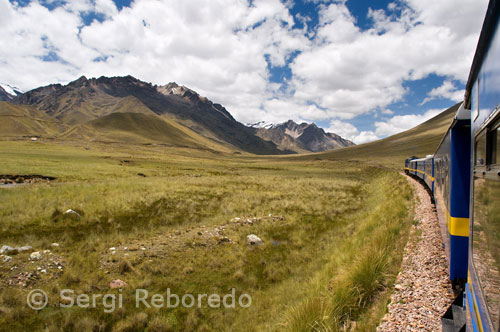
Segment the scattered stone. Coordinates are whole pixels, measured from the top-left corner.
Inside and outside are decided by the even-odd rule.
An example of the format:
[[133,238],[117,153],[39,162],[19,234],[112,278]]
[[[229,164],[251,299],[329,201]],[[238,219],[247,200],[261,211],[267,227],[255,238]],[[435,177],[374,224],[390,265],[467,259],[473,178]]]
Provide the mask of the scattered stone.
[[8,262],[12,260],[12,257],[10,256],[4,256],[4,257],[3,261],[6,262]]
[[113,289],[119,288],[123,288],[127,286],[127,283],[119,279],[115,279],[117,280],[112,280],[110,283],[110,288]]
[[45,254],[47,254],[51,253],[51,251],[47,249],[48,250],[43,250],[44,255]]
[[59,243],[52,243],[51,246],[54,247],[59,247],[60,246]]
[[258,236],[254,234],[249,234],[251,235],[247,235],[246,240],[248,244],[253,245],[259,246],[263,244],[263,243],[262,239],[258,237]]
[[14,248],[18,250],[16,251],[20,253],[22,252],[29,251],[33,250],[32,246],[27,245],[25,246]]
[[218,244],[231,243],[232,241],[231,239],[225,236],[218,239]]
[[46,274],[47,272],[47,270],[45,269],[41,269],[40,272]]
[[139,248],[143,251],[145,251],[147,249],[144,247]]
[[0,250],[0,254],[10,254],[17,253],[17,252],[16,248],[7,245],[3,245]]
[[30,258],[32,261],[39,260],[42,258],[42,254],[39,252],[33,252],[32,254],[31,252]]
[[69,209],[63,213],[63,215],[68,216],[72,219],[77,220],[79,220],[81,217],[81,215],[77,212],[75,210]]
[[388,312],[384,317],[381,324],[377,327],[377,331],[383,332],[388,331],[426,331],[430,332],[441,331],[441,318],[454,299],[451,283],[447,271],[447,265],[439,223],[436,213],[430,202],[428,194],[424,188],[415,180],[408,178],[409,182],[413,185],[415,194],[415,215],[418,221],[411,226],[410,239],[405,247],[401,270],[396,279],[394,292],[391,296],[391,302],[388,306]]
[[116,251],[116,248],[115,247],[111,247],[110,246],[109,251]]

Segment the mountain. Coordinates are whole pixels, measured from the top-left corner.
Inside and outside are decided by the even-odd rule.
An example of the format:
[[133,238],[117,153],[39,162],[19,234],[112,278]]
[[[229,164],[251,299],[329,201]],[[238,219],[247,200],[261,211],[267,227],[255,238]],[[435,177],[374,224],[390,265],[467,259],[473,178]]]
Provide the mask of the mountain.
[[63,132],[67,127],[59,121],[54,119],[35,108],[31,106],[19,105],[15,105],[9,102],[4,101],[0,101],[0,137],[5,138],[13,138],[35,136],[53,136]]
[[22,105],[30,105],[44,112],[48,115],[64,123],[71,125],[83,125],[97,119],[117,112],[126,113],[131,111],[146,114],[150,112],[181,124],[202,136],[208,138],[221,145],[256,154],[282,154],[291,152],[278,149],[276,144],[256,136],[253,128],[248,128],[234,119],[231,115],[222,105],[214,103],[190,89],[173,83],[161,86],[154,85],[139,80],[131,76],[121,77],[104,77],[87,79],[83,76],[67,85],[55,84],[35,89],[14,98],[11,102]]
[[0,84],[0,101],[10,101],[16,97],[17,96],[22,94],[23,92],[19,89],[15,87],[13,87],[7,84],[1,83]]
[[291,120],[278,124],[273,124],[263,121],[248,125],[255,130],[256,135],[265,140],[272,141],[282,150],[291,150],[299,153],[308,152],[318,152],[346,147],[354,145],[354,143],[339,136],[333,133],[328,133],[313,123],[312,124],[304,123],[298,124]]

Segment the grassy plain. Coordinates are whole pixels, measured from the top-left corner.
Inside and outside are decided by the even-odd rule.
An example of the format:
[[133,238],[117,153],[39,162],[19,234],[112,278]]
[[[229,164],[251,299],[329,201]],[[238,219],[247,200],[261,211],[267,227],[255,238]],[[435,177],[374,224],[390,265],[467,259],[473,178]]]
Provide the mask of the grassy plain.
[[[159,121],[147,110],[139,114],[118,113],[65,132],[64,138],[55,139],[0,141],[0,174],[36,174],[58,178],[51,182],[0,188],[0,245],[20,246],[29,245],[42,253],[41,261],[30,261],[29,252],[0,258],[0,330],[13,331],[373,331],[385,311],[412,219],[412,193],[404,178],[396,172],[409,155],[422,156],[433,152],[453,117],[456,107],[409,131],[375,142],[330,152],[296,156],[259,157],[235,151],[205,138],[167,119]],[[135,291],[140,288],[166,297],[168,291],[181,297],[186,294],[230,294],[234,287],[237,298],[243,293],[251,295],[252,302],[250,308],[210,308],[206,299],[199,308],[149,308],[142,303],[136,308]],[[33,109],[10,108],[8,103],[3,112],[9,116],[4,127],[16,135],[30,135],[44,128],[44,117],[33,122]],[[123,305],[110,313],[102,300],[88,308],[61,308],[69,301],[61,298],[62,289],[73,289],[76,295],[121,294]],[[40,311],[29,309],[25,298],[32,289],[41,289],[49,295],[48,307]],[[264,241],[262,246],[247,245],[246,236],[254,233]],[[128,283],[121,292],[110,288],[110,282],[116,278]],[[77,211],[81,217],[63,213],[69,209]],[[55,126],[46,133],[62,131]]]
[[[9,262],[0,261],[0,329],[11,331],[342,331],[348,330],[372,331],[384,312],[394,278],[398,271],[406,234],[412,219],[412,193],[404,178],[395,172],[347,160],[327,160],[263,157],[216,152],[210,150],[137,145],[86,143],[82,146],[52,142],[0,141],[0,174],[37,174],[56,177],[56,181],[0,189],[0,245],[31,245],[36,250],[52,250],[39,261],[29,262],[29,253],[14,254]],[[251,295],[252,304],[249,308],[213,309],[204,304],[199,308],[136,308],[134,295],[137,288],[167,296],[167,289],[176,294],[229,294],[234,287],[237,297],[243,293]],[[101,301],[95,308],[60,308],[61,289],[73,289],[78,294],[123,294],[123,307],[107,314]],[[41,311],[34,311],[25,304],[28,291],[39,288],[49,295],[49,305]],[[109,282],[119,278],[127,283],[122,292],[110,290]],[[253,246],[245,243],[248,234],[255,234],[263,240],[263,246]],[[70,218],[61,213],[68,209],[79,211],[81,219]],[[33,273],[24,286],[16,283],[24,273]],[[62,269],[47,266],[52,257],[62,263]],[[37,267],[47,268],[47,273],[40,272]],[[55,241],[60,247],[50,246]]]

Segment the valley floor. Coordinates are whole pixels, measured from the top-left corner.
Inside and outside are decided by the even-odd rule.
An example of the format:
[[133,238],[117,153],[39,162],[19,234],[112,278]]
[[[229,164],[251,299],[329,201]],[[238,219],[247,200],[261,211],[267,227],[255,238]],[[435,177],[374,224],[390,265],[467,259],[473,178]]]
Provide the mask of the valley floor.
[[[0,188],[0,244],[15,247],[30,245],[34,249],[16,254],[4,253],[0,260],[0,329],[11,331],[345,331],[373,331],[384,314],[401,261],[413,217],[413,192],[406,179],[396,172],[345,161],[308,160],[226,154],[200,150],[113,144],[87,144],[83,146],[58,143],[0,141],[0,174],[11,175],[37,174],[51,179]],[[231,308],[211,308],[206,296],[200,306],[171,308],[148,306],[142,301],[138,307],[136,297],[138,288],[147,291],[150,305],[152,294],[195,294],[216,294],[222,298],[234,290],[236,301],[245,294],[251,298],[251,305]],[[112,310],[98,297],[95,305],[68,307],[79,296],[109,295],[122,298],[121,306]],[[26,305],[26,296],[37,288],[48,295],[47,307],[36,312]],[[61,296],[61,291],[72,290],[70,298]],[[250,237],[253,233],[263,242]],[[35,250],[40,256],[32,257]]]

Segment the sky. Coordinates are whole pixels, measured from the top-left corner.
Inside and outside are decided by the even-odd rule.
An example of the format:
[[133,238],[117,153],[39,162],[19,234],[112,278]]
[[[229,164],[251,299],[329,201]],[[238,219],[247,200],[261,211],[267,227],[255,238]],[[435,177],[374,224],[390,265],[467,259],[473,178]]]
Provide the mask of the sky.
[[131,75],[141,80],[160,85],[177,82],[222,105],[240,122],[251,123],[262,121],[277,123],[290,119],[300,122],[314,122],[327,131],[334,132],[359,144],[385,137],[413,127],[462,100],[466,82],[487,6],[487,0],[196,0],[0,0],[0,82],[15,86],[25,91],[53,83],[68,83],[83,75],[90,77]]

